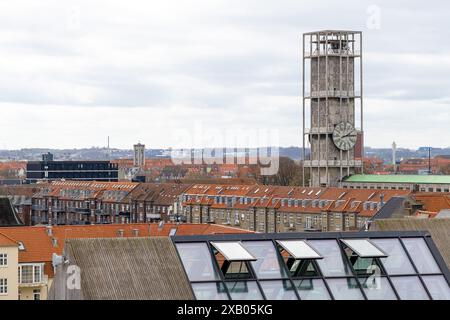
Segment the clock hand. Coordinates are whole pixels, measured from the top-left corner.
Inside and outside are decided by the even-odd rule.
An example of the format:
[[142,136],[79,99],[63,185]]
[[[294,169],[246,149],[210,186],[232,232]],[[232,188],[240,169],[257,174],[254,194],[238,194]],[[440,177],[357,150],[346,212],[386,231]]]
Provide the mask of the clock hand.
[[342,138],[349,136],[356,136],[356,134],[352,134],[352,132],[348,134],[341,137]]

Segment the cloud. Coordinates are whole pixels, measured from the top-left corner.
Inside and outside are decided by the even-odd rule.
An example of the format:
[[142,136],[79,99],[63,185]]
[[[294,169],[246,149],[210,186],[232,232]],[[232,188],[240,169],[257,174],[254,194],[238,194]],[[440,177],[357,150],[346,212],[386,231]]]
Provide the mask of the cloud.
[[[449,146],[449,140],[436,138],[450,136],[450,128],[445,121],[449,119],[450,83],[450,46],[446,40],[450,35],[447,14],[450,5],[441,1],[349,1],[344,4],[336,1],[260,1],[214,0],[106,2],[94,1],[18,1],[0,3],[0,107],[9,116],[0,120],[0,147],[16,148],[37,146],[60,147],[103,145],[108,133],[117,147],[128,148],[139,139],[151,147],[169,147],[178,142],[169,132],[176,129],[192,130],[194,121],[206,127],[226,131],[229,127],[255,129],[278,129],[281,146],[301,145],[301,33],[317,29],[356,29],[364,32],[364,78],[366,133],[366,145],[387,146],[399,136],[398,146],[417,147],[421,145]],[[380,10],[380,29],[367,29],[367,7],[375,4]],[[19,124],[21,134],[11,132]]]

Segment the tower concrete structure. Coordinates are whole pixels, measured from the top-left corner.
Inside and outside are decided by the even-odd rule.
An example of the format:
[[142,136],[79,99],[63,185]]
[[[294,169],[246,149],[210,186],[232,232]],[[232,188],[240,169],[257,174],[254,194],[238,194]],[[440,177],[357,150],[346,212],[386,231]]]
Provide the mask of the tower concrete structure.
[[[355,154],[355,149],[363,150],[363,124],[362,73],[362,33],[358,31],[325,30],[303,34],[303,171],[303,185],[316,187],[327,186],[340,186],[343,179],[348,176],[355,173],[362,173],[363,169],[362,155]],[[305,174],[309,170],[310,181],[305,181]],[[311,153],[306,155],[308,147]]]
[[145,165],[145,146],[146,145],[139,143],[135,145],[134,146],[134,166],[137,167],[141,167]]

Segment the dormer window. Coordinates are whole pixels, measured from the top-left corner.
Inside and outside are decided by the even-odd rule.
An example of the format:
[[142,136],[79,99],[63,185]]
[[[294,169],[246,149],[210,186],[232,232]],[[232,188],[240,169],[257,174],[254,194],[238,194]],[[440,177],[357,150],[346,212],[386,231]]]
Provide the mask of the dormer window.
[[253,278],[248,263],[251,261],[256,261],[257,259],[243,246],[241,242],[211,242],[212,247],[215,249],[214,254],[222,272],[225,279],[249,279]]

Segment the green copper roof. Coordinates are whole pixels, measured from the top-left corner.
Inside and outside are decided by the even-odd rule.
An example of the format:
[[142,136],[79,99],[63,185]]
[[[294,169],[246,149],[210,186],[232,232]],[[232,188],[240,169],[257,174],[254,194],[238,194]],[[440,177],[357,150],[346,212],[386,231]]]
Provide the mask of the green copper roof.
[[378,183],[400,183],[423,184],[450,184],[450,175],[376,175],[366,174],[360,175],[356,174],[358,175],[353,175],[346,179],[345,182],[358,182],[356,183],[364,182],[371,183],[369,182]]

